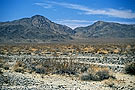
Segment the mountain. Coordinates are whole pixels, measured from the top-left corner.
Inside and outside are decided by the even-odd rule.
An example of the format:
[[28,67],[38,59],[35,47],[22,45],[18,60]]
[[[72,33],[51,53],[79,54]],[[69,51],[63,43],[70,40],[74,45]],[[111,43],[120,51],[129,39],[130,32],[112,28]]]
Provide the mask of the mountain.
[[17,42],[22,43],[33,42],[31,43],[40,42],[58,42],[74,41],[80,39],[82,40],[83,37],[83,39],[96,38],[135,38],[135,25],[120,24],[118,23],[108,22],[98,21],[93,24],[86,27],[78,27],[74,29],[74,30],[67,26],[63,25],[57,24],[51,21],[43,16],[39,15],[35,15],[30,18],[23,18],[21,19],[8,22],[0,22],[0,42],[4,43]]
[[77,37],[84,38],[135,38],[135,25],[120,24],[118,23],[108,22],[98,21],[96,22],[92,25],[85,27],[79,27],[74,29],[76,32],[75,36]]
[[72,39],[71,34],[72,36],[75,32],[70,28],[64,25],[57,24],[53,22],[52,22],[48,19],[43,16],[39,15],[35,15],[30,18],[25,18],[17,20],[16,20],[9,22],[1,22],[0,25],[0,42],[44,42],[57,41],[70,40]]

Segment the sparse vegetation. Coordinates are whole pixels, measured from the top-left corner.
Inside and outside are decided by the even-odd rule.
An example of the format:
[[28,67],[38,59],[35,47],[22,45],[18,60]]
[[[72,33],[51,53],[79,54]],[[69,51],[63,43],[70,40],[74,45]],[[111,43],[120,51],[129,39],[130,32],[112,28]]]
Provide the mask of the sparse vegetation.
[[[44,81],[46,78],[51,76],[54,77],[61,76],[57,78],[65,77],[72,78],[71,80],[75,80],[76,83],[80,82],[80,80],[84,81],[88,81],[87,84],[90,81],[96,81],[96,83],[101,83],[105,81],[107,81],[105,85],[105,87],[114,88],[118,88],[120,87],[115,84],[115,81],[117,81],[117,75],[114,74],[114,70],[116,72],[120,72],[122,71],[124,67],[124,63],[134,61],[134,54],[133,48],[134,50],[135,46],[131,45],[130,46],[131,49],[126,49],[127,45],[120,45],[122,44],[114,45],[113,44],[101,45],[78,44],[51,44],[31,45],[28,44],[24,45],[17,45],[19,46],[14,45],[0,46],[0,52],[4,52],[0,54],[0,74],[2,75],[2,79],[4,75],[9,77],[11,77],[7,79],[12,79],[12,76],[8,74],[10,73],[14,76],[13,81],[18,84],[21,85],[23,81],[29,82],[29,75],[32,75],[32,80],[34,76],[34,78],[38,79],[36,78],[42,78]],[[125,69],[129,72],[126,73],[129,73],[134,70],[133,68],[134,64],[130,65],[129,63],[127,66],[129,68]],[[27,79],[23,80],[23,78],[26,74]],[[20,79],[18,81],[16,81],[16,77]],[[111,83],[108,79],[112,79]],[[4,81],[4,84],[9,83]],[[11,85],[14,85],[11,80]],[[20,78],[19,74],[23,76]],[[5,79],[6,81],[6,77],[4,77]],[[131,75],[126,75],[129,76]]]
[[125,72],[128,74],[135,75],[135,62],[131,62],[133,63],[128,63],[125,67]]
[[115,87],[116,80],[112,79],[109,79],[104,81],[105,85],[107,85],[107,86],[112,88]]
[[23,73],[25,72],[25,67],[24,69],[25,64],[23,62],[19,61],[17,61],[13,67],[13,71]]
[[[49,57],[55,57],[50,59],[49,58],[45,59],[44,58],[40,60],[36,59],[30,60],[32,59],[26,61],[20,60],[16,60],[16,65],[15,63],[12,69],[14,71],[21,72],[29,72],[29,73],[33,72],[45,74],[53,73],[58,74],[65,74],[74,75],[74,74],[87,72],[88,67],[89,65],[84,64],[84,65],[74,60],[74,56],[71,55],[76,55],[80,54],[85,55],[90,54],[92,58],[94,54],[95,56],[96,57],[100,59],[89,59],[93,61],[91,62],[98,63],[113,63],[111,64],[115,63],[108,59],[110,59],[111,58],[107,58],[107,55],[115,53],[116,54],[125,53],[127,49],[127,45],[123,45],[119,44],[115,45],[111,44],[99,45],[89,45],[88,43],[86,44],[43,44],[31,45],[27,44],[19,45],[1,45],[0,47],[0,51],[4,53],[6,54],[4,55],[30,55],[34,56],[35,55]],[[95,78],[99,78],[100,76],[100,79],[108,78],[108,71],[101,71],[99,70],[98,72],[94,73]],[[0,67],[5,68],[3,69],[8,70],[9,68],[9,66],[5,64],[5,61],[1,59],[0,60]],[[135,48],[133,45],[130,45],[130,49],[127,50],[132,50]],[[59,58],[59,56],[66,56],[70,58]],[[118,64],[122,64],[126,62],[124,61],[120,62],[116,63]],[[89,71],[88,73],[94,78],[92,73]],[[130,52],[134,53],[131,51],[130,51]],[[12,62],[10,59],[9,62],[11,61]],[[38,66],[41,65],[40,67]],[[107,54],[106,52],[107,50]]]
[[4,65],[3,67],[5,70],[9,70],[9,66],[8,65]]
[[3,74],[2,70],[0,68],[0,75]]
[[91,80],[90,74],[85,72],[85,73],[82,74],[80,78],[81,78],[81,80],[87,81]]
[[108,79],[110,76],[111,78],[111,76],[108,69],[106,68],[102,68],[97,66],[93,66],[93,65],[88,69],[87,73],[82,74],[81,76],[81,80],[89,80],[100,81],[106,79]]
[[45,67],[41,65],[39,65],[35,68],[35,72],[41,74],[45,74],[46,72]]
[[3,59],[0,59],[0,68],[4,68],[3,67],[5,63]]

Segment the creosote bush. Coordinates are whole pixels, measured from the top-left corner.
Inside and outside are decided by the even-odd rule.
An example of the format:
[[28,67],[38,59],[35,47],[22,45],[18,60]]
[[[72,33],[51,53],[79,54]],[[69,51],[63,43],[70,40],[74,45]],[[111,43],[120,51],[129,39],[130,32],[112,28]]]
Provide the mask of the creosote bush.
[[6,70],[9,70],[9,65],[6,63],[7,62],[2,59],[0,59],[0,68],[2,68]]
[[21,73],[24,73],[25,71],[24,66],[25,68],[25,64],[23,62],[19,61],[17,61],[13,67],[13,71]]
[[2,70],[0,68],[0,74],[3,74]]
[[81,80],[87,81],[91,80],[90,74],[85,72],[85,74],[84,72],[81,76]]
[[128,63],[125,67],[125,71],[126,73],[131,75],[135,75],[135,62],[130,62],[132,63]]
[[15,72],[24,73],[26,71],[22,68],[20,67],[18,68],[17,69],[16,67]]
[[0,68],[4,68],[3,67],[5,63],[6,62],[2,59],[0,59]]
[[102,68],[97,66],[93,66],[93,65],[89,67],[87,71],[88,72],[83,73],[81,76],[81,80],[85,80],[86,81],[90,80],[99,81],[106,79],[109,79],[109,77],[112,77],[109,72],[109,69],[107,68]]
[[7,65],[6,65],[2,67],[6,70],[9,70],[9,66]]
[[46,72],[45,67],[41,65],[38,65],[37,67],[36,65],[35,72],[41,74],[45,74]]
[[58,70],[54,73],[57,74],[65,74],[72,75],[76,75],[76,72],[74,70],[66,69],[60,69],[62,70]]

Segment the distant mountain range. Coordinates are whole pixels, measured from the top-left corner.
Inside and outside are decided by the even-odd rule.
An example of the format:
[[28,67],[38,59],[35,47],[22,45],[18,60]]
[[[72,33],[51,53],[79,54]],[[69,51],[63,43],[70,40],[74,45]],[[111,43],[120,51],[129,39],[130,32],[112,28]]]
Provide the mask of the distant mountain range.
[[0,42],[8,43],[9,42],[18,42],[22,43],[29,42],[57,42],[68,41],[72,40],[73,41],[80,38],[101,38],[135,38],[135,25],[129,25],[116,23],[108,22],[98,21],[91,25],[86,27],[78,27],[74,29],[71,29],[70,27],[63,25],[57,24],[51,21],[43,16],[39,15],[35,15],[30,18],[23,18],[21,19],[8,22],[0,22]]
[[74,34],[78,37],[89,38],[135,38],[135,25],[120,24],[118,23],[108,22],[98,21],[96,22],[92,25],[85,27],[80,27],[73,29],[77,32]]

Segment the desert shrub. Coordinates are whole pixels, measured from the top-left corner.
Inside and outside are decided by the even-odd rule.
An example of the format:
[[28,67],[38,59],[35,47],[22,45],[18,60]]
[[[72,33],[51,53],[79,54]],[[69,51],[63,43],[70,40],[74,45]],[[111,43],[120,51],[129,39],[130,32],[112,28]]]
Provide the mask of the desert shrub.
[[53,68],[54,66],[53,73],[54,74],[63,74],[72,75],[76,75],[77,71],[76,70],[76,66],[73,62],[69,61],[70,62],[63,61],[65,62],[58,62],[54,63]]
[[0,68],[0,74],[3,74],[2,70]]
[[116,86],[115,87],[116,80],[112,79],[107,79],[109,80],[105,80],[104,83],[105,85],[111,88],[115,88]]
[[3,68],[3,64],[1,62],[0,64],[0,68]]
[[4,63],[6,64],[3,64],[3,68],[6,70],[9,70],[9,66],[10,67],[8,63]]
[[3,66],[3,67],[5,70],[9,70],[9,66],[5,65],[7,66]]
[[126,73],[131,75],[135,75],[135,62],[131,62],[133,63],[128,63],[125,67],[125,71]]
[[20,61],[16,61],[15,65],[13,66],[16,67],[23,67],[25,64],[24,63]]
[[24,67],[25,65],[23,62],[19,61],[17,61],[13,67],[13,71],[21,73],[24,73],[25,71]]
[[110,71],[102,70],[104,71],[100,71],[96,72],[96,75],[99,76],[99,80],[109,79],[108,78],[110,77],[109,72]]
[[9,65],[5,62],[0,60],[0,68],[4,68],[5,70],[9,70]]
[[5,63],[6,62],[2,59],[0,59],[0,68],[3,68],[3,66]]
[[105,79],[109,79],[109,77],[112,77],[110,74],[108,69],[107,68],[103,68],[96,66],[92,66],[88,69],[87,73],[83,73],[81,76],[81,80],[89,80],[100,81]]
[[57,70],[57,71],[53,73],[55,74],[65,74],[72,75],[76,75],[76,72],[74,70],[66,69],[62,69],[61,70]]
[[36,71],[34,72],[41,74],[45,74],[45,72],[46,72],[44,68],[36,68]]
[[82,67],[80,71],[83,72],[87,71],[88,68],[84,66],[85,67]]
[[[0,86],[2,86],[4,84],[9,84],[9,82],[10,82],[8,77],[3,75],[0,75]],[[0,88],[0,90],[1,90],[1,89]]]
[[5,63],[5,61],[4,60],[0,58],[0,63]]
[[91,80],[90,74],[88,73],[83,73],[81,76],[81,80],[82,80],[86,81]]
[[46,72],[45,67],[41,65],[38,65],[37,67],[36,65],[35,72],[41,74],[45,74]]
[[26,71],[22,68],[16,68],[14,71],[16,72],[23,73]]

